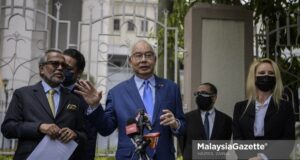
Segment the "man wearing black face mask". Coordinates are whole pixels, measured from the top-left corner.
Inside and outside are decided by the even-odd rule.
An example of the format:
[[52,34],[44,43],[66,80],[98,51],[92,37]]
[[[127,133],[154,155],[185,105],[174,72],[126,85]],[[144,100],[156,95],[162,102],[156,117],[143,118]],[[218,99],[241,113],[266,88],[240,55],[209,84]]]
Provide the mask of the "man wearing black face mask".
[[[186,132],[183,137],[179,139],[179,142],[183,157],[183,159],[192,159],[192,140],[230,140],[232,132],[232,119],[227,115],[213,108],[217,98],[217,89],[213,84],[209,83],[203,83],[199,85],[198,90],[194,93],[196,102],[198,109],[185,114],[186,118],[186,122],[187,128]],[[211,157],[213,159],[226,159],[225,155],[221,155],[223,156]]]
[[[89,106],[85,101],[81,95],[77,94],[74,92],[75,86],[76,81],[79,80],[84,70],[85,64],[85,59],[83,55],[78,50],[74,49],[66,49],[63,53],[65,60],[68,65],[67,69],[64,71],[65,79],[62,84],[65,88],[69,89],[69,91],[76,95],[80,100],[81,107],[84,107],[86,110]],[[93,160],[95,156],[95,152],[97,135],[97,131],[95,127],[86,121],[85,127],[86,126],[88,140],[86,148],[86,160]]]

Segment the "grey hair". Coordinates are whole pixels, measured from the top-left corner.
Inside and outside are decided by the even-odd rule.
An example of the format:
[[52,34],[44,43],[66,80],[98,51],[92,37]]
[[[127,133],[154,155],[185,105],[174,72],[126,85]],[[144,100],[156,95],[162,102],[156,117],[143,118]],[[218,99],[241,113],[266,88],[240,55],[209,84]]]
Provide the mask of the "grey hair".
[[150,48],[150,49],[154,54],[155,56],[155,53],[152,45],[147,41],[143,39],[141,39],[137,41],[132,45],[131,50],[131,54],[134,54],[132,52],[136,46],[136,45],[140,43],[144,43],[148,45]]
[[40,58],[39,62],[39,66],[41,66],[45,64],[46,61],[47,63],[47,58],[49,53],[54,52],[56,52],[62,54],[62,51],[58,49],[49,49],[45,51],[43,56]]

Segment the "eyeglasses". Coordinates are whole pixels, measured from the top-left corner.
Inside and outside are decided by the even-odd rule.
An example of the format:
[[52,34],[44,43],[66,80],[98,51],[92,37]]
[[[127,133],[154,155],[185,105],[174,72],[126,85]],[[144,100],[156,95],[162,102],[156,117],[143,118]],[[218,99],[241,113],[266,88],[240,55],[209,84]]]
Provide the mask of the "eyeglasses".
[[143,58],[146,60],[153,60],[154,58],[154,53],[150,51],[144,53],[138,52],[133,53],[131,57],[134,57],[132,58],[136,61],[140,61],[144,59]]
[[211,97],[215,96],[215,94],[206,92],[194,92],[194,96],[199,96],[200,95],[204,97]]
[[59,66],[59,65],[64,69],[68,69],[69,66],[65,63],[64,62],[54,61],[48,61],[43,64],[49,64],[53,66],[54,68],[58,68]]

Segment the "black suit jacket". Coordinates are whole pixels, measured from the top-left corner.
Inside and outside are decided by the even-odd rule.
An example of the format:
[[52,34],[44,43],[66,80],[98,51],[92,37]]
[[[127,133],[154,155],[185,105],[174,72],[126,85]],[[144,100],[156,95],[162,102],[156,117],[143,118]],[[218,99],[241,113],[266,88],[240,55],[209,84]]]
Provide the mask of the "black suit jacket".
[[[281,100],[279,106],[275,106],[273,98],[271,98],[265,117],[264,122],[264,136],[262,140],[295,140],[295,125],[294,112],[292,106],[287,101]],[[235,104],[233,119],[233,140],[255,140],[254,132],[255,110],[255,102],[250,103],[246,111],[247,100],[243,101]],[[289,153],[292,150],[293,144],[291,144],[291,148],[287,149],[281,150],[282,154],[286,154],[287,157]],[[257,154],[253,152],[251,156],[255,156]],[[237,154],[244,154],[241,152],[237,152]],[[273,146],[280,146],[280,144],[277,145],[273,144]]]
[[[291,105],[286,101],[281,100],[280,105],[276,107],[274,103],[272,97],[271,99],[265,116],[264,123],[264,140],[295,140],[295,122],[293,109]],[[255,102],[251,103],[245,113],[244,112],[246,108],[247,101],[237,102],[234,109],[233,122],[233,139],[238,140],[255,140],[254,132],[255,110]]]
[[[187,128],[185,133],[183,137],[179,138],[179,143],[182,154],[183,155],[183,159],[190,160],[192,159],[192,141],[195,140],[206,140],[206,137],[200,111],[199,110],[195,110],[185,114],[186,120],[186,124]],[[215,109],[215,118],[213,128],[211,135],[211,140],[229,140],[231,139],[232,131],[232,118],[227,115]]]
[[[66,90],[62,88],[61,93],[60,102],[57,113],[55,119],[53,116],[48,103],[46,95],[42,86],[41,81],[38,84],[17,89],[14,93],[3,123],[2,122],[1,130],[4,136],[8,138],[16,138],[19,140],[16,152],[15,151],[14,159],[21,160],[26,159],[35,148],[41,140],[45,135],[39,132],[39,126],[43,123],[54,123],[60,127],[67,127],[71,129],[77,133],[77,138],[74,140],[77,141],[78,145],[71,158],[72,159],[82,159],[86,138],[86,134],[84,128],[84,117],[83,111],[79,106],[79,102],[78,98]],[[76,105],[76,108],[66,107],[70,104]]]
[[[85,125],[87,133],[86,151],[86,155],[84,159],[87,160],[94,160],[95,156],[96,146],[97,134],[97,130],[95,126],[87,120],[87,116],[85,116]],[[70,92],[77,96],[80,101],[80,107],[84,108],[82,109],[85,110],[90,106],[86,103],[86,102],[82,96],[74,92],[75,88]]]

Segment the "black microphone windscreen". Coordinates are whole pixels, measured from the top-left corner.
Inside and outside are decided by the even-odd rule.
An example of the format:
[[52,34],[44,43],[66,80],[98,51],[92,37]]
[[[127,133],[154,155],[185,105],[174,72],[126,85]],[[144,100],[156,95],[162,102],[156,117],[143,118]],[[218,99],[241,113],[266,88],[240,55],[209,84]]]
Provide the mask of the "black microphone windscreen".
[[140,109],[137,109],[136,115],[144,114],[145,112],[143,108],[138,108]]

